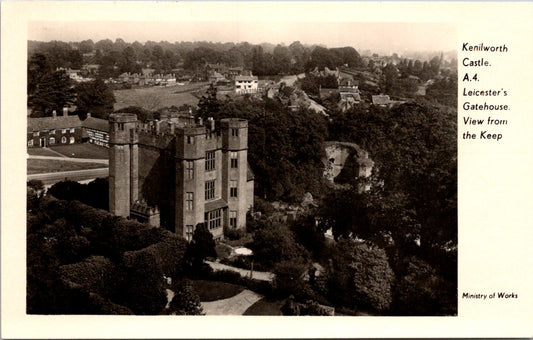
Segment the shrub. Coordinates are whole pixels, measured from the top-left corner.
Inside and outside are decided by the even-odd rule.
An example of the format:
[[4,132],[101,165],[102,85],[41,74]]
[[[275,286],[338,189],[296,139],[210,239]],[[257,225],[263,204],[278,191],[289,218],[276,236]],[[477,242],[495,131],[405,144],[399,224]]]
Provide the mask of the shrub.
[[65,265],[59,267],[59,272],[63,280],[66,280],[78,284],[88,292],[96,293],[103,296],[107,296],[111,292],[116,281],[114,276],[115,266],[110,260],[102,256],[91,256],[83,261],[76,263]]
[[224,236],[228,238],[230,240],[237,240],[243,237],[246,233],[246,231],[241,229],[235,229],[224,226]]

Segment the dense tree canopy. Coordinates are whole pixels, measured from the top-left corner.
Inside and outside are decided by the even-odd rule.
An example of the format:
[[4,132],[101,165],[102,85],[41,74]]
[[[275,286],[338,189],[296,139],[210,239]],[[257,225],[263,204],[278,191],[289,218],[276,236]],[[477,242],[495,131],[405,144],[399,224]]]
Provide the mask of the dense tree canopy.
[[158,314],[162,312],[166,302],[164,274],[178,280],[183,275],[182,264],[186,247],[186,241],[174,234],[159,228],[151,228],[140,223],[111,216],[108,212],[90,207],[75,201],[61,201],[46,196],[39,201],[39,205],[28,212],[27,261],[27,313],[50,314]]
[[295,113],[279,102],[270,99],[258,100],[251,98],[244,98],[240,100],[217,100],[211,88],[199,103],[199,114],[205,119],[210,116],[218,122],[221,118],[230,117],[248,119],[249,133],[248,147],[249,146],[248,160],[255,174],[256,192],[258,196],[270,199],[280,199],[288,201],[299,201],[307,191],[318,195],[323,188],[323,181],[322,174],[323,168],[322,159],[325,154],[322,143],[327,137],[327,122],[324,117],[311,110],[303,108]]
[[89,82],[81,83],[76,86],[77,97],[75,103],[77,107],[77,111],[84,114],[88,113],[97,118],[107,119],[108,113],[113,111],[113,106],[115,102],[115,98],[113,92],[101,78],[97,78]]
[[387,256],[384,250],[376,247],[371,247],[366,244],[347,239],[342,239],[336,246],[336,255],[332,260],[328,275],[329,283],[329,291],[332,299],[337,301],[346,306],[356,306],[381,311],[388,310],[392,300],[392,286],[394,278],[394,274],[389,265]]
[[[30,69],[37,68],[36,74],[31,76],[28,83],[28,105],[32,110],[32,116],[37,117],[52,116],[53,111],[62,112],[64,107],[69,107],[74,103],[75,95],[72,82],[68,75],[63,71],[59,71],[51,72],[46,66],[46,62],[42,59],[33,59],[29,66]],[[29,75],[33,72],[29,70]]]

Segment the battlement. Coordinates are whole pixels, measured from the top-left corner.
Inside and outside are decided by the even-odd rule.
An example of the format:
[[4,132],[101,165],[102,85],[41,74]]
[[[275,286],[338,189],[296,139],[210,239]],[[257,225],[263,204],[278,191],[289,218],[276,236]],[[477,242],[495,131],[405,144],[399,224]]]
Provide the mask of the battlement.
[[[219,129],[215,129],[216,122],[211,116],[205,120],[188,114],[162,114],[161,119],[144,122],[138,121],[136,115],[127,113],[111,115],[109,119],[110,129],[110,154],[109,179],[110,211],[119,216],[130,217],[153,226],[162,226],[175,232],[190,240],[195,226],[199,223],[209,223],[211,233],[218,239],[222,238],[224,227],[244,228],[246,224],[246,213],[249,207],[253,205],[253,183],[248,178],[248,166],[247,159],[248,123],[245,119],[229,118],[221,120]],[[224,206],[214,206],[206,203],[224,201]]]
[[137,200],[132,204],[130,212],[131,217],[136,219],[142,223],[147,223],[152,226],[159,227],[160,223],[160,210],[156,207],[148,206],[146,202]]
[[135,114],[127,113],[114,113],[109,115],[109,122],[112,123],[124,123],[137,122],[137,117]]
[[236,118],[223,118],[220,123],[222,128],[247,128],[248,126],[248,122],[246,119]]

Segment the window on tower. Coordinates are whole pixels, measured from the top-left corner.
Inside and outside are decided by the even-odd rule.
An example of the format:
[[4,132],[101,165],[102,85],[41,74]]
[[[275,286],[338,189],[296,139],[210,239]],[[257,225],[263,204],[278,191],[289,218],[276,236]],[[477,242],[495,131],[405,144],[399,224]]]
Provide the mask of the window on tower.
[[215,180],[205,181],[205,200],[210,200],[214,198],[215,198]]
[[186,179],[190,180],[193,179],[194,179],[194,162],[192,161],[186,161],[185,167],[186,171]]
[[205,170],[208,171],[216,170],[215,169],[215,151],[210,151],[206,152],[205,166]]
[[192,192],[186,192],[186,210],[190,210],[189,211],[194,209],[194,193]]
[[238,168],[238,153],[236,152],[230,152],[231,166],[231,168]]
[[231,180],[230,183],[230,197],[238,197],[238,193],[237,180]]
[[229,214],[229,221],[230,227],[235,228],[237,227],[237,211],[233,211],[232,209]]

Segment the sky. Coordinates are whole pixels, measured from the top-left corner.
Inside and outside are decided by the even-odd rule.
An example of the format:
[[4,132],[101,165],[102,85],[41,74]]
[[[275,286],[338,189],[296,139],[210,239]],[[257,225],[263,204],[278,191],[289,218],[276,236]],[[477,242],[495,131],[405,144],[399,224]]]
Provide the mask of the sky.
[[438,51],[450,51],[456,49],[456,34],[453,26],[444,24],[424,23],[365,23],[343,22],[270,22],[227,21],[209,22],[202,21],[172,22],[136,21],[47,21],[29,22],[28,39],[42,41],[58,40],[65,41],[79,41],[91,39],[95,42],[102,39],[114,39],[121,38],[127,42],[168,41],[172,43],[177,41],[246,42],[254,44],[265,42],[275,44],[281,43],[288,45],[296,40],[304,44],[320,44],[332,47],[352,46],[358,50],[369,50],[377,52]]

